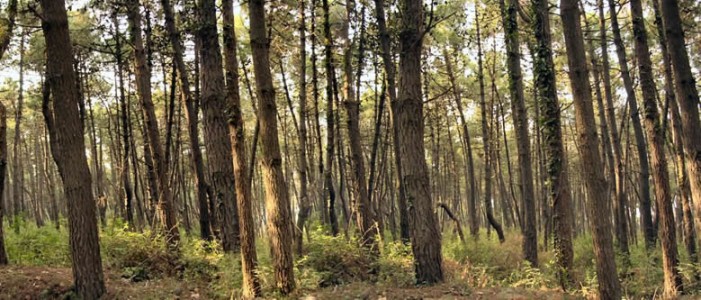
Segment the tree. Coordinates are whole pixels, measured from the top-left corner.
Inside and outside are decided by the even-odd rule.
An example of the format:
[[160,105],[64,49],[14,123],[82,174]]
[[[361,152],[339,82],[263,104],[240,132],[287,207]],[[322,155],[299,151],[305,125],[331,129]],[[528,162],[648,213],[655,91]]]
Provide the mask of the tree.
[[258,105],[258,113],[260,125],[260,137],[262,148],[261,164],[263,171],[263,182],[265,186],[267,223],[268,233],[269,234],[275,279],[275,287],[281,294],[288,294],[294,290],[295,286],[292,255],[292,240],[293,234],[289,199],[287,187],[282,170],[282,161],[278,137],[277,110],[275,99],[275,91],[270,70],[269,49],[269,44],[266,27],[265,8],[263,0],[249,0],[250,34],[250,40],[253,59]]
[[[375,0],[376,15],[380,44],[380,50],[384,67],[389,98],[391,107],[390,112],[391,123],[395,124],[394,119],[397,113],[396,103],[398,103],[397,99],[396,80],[395,81],[396,74],[395,61],[392,59],[390,35],[387,28],[384,4],[383,0]],[[407,207],[407,202],[405,186],[401,179],[402,177],[402,163],[399,155],[394,155],[394,161],[396,170],[398,177],[398,208],[400,216],[400,234],[401,238],[404,242],[408,242],[410,238],[409,229],[409,221]],[[399,134],[399,129],[393,125],[393,145],[396,152],[401,146]]]
[[[476,20],[478,55],[478,70],[479,92],[481,113],[482,129],[482,138],[484,150],[484,199],[485,209],[488,225],[494,228],[498,235],[499,241],[503,243],[505,239],[502,227],[495,217],[493,212],[492,195],[492,153],[490,150],[490,132],[489,125],[491,122],[488,118],[488,109],[485,98],[484,76],[482,58],[482,47],[480,29],[479,14],[476,14]],[[493,108],[489,107],[490,113]]]
[[640,174],[638,178],[640,201],[640,207],[641,221],[647,249],[654,247],[655,241],[655,231],[652,219],[651,202],[649,187],[649,164],[647,151],[638,110],[637,98],[628,66],[625,46],[621,36],[620,30],[617,18],[616,0],[608,0],[609,4],[611,20],[611,25],[622,77],[627,96],[626,100],[630,109],[630,115],[635,138],[640,170]]
[[151,75],[151,70],[147,61],[147,55],[144,45],[141,31],[141,17],[138,0],[130,0],[128,3],[128,17],[130,25],[130,32],[133,48],[134,46],[134,59],[137,90],[142,107],[142,111],[144,116],[144,120],[149,142],[149,152],[154,163],[153,167],[156,174],[157,190],[157,210],[159,215],[159,219],[166,235],[168,245],[172,248],[177,247],[179,240],[179,231],[176,218],[176,212],[173,203],[171,189],[168,182],[169,178],[168,166],[165,161],[165,155],[158,128],[158,121],[156,117],[152,98]]
[[701,123],[698,110],[699,96],[696,86],[696,82],[691,71],[689,56],[686,49],[685,36],[679,10],[679,5],[677,0],[660,1],[663,23],[667,39],[667,45],[671,59],[675,85],[675,90],[678,101],[683,131],[682,140],[686,157],[686,163],[694,206],[697,233],[701,226],[701,201],[696,200],[701,198],[701,143],[697,142],[701,139]]
[[569,76],[574,100],[576,124],[578,131],[579,151],[582,161],[582,168],[588,196],[587,211],[593,239],[598,283],[598,290],[600,299],[621,299],[621,290],[617,274],[615,258],[611,234],[611,221],[608,208],[608,199],[606,191],[606,183],[603,172],[594,117],[593,104],[580,18],[580,13],[576,0],[562,0],[560,7],[569,67]]
[[188,129],[188,138],[191,149],[190,153],[195,176],[195,193],[199,208],[200,218],[200,229],[201,239],[209,240],[213,237],[210,228],[211,224],[206,192],[208,188],[204,175],[204,166],[199,142],[197,117],[198,111],[195,98],[192,93],[187,68],[184,61],[180,33],[176,28],[175,19],[172,7],[169,0],[161,0],[165,22],[165,27],[171,47],[173,50],[173,58],[175,66],[177,70],[180,89],[186,112],[186,117]]
[[420,284],[431,284],[443,281],[441,249],[441,236],[433,209],[427,168],[425,159],[422,86],[421,75],[421,57],[425,32],[423,4],[421,0],[403,0],[399,2],[401,18],[400,32],[399,93],[397,98],[394,125],[398,128],[399,134],[400,148],[395,149],[396,155],[400,157],[402,166],[402,171],[400,179],[404,184],[409,212],[409,226],[412,250],[414,257],[416,282]]
[[536,77],[535,83],[541,118],[539,122],[541,129],[547,161],[546,161],[547,203],[552,203],[553,208],[554,240],[557,262],[560,267],[559,277],[561,286],[565,288],[571,279],[569,272],[573,263],[572,234],[573,218],[572,207],[562,134],[560,105],[558,99],[556,87],[554,64],[552,54],[552,41],[549,16],[548,1],[544,0],[537,0],[533,4],[534,14],[533,26],[536,40],[534,68]]
[[261,295],[261,287],[256,273],[257,263],[257,255],[255,245],[255,234],[252,207],[252,197],[248,177],[248,168],[246,158],[244,126],[243,117],[241,111],[241,101],[239,91],[237,44],[234,27],[233,0],[222,1],[224,58],[226,74],[226,88],[229,116],[229,131],[232,149],[233,165],[233,170],[235,178],[236,197],[238,210],[242,272],[243,280],[242,284],[244,298],[254,298]]
[[71,199],[68,203],[69,232],[74,284],[74,288],[78,296],[85,299],[99,299],[105,292],[105,288],[100,253],[95,202],[92,192],[91,177],[85,154],[85,145],[82,125],[77,107],[79,96],[76,83],[77,79],[73,65],[73,47],[70,40],[66,8],[64,0],[42,0],[42,26],[46,48],[46,73],[42,107],[51,142],[51,150],[63,182],[65,199]]
[[198,4],[200,25],[198,32],[198,36],[201,43],[200,54],[200,68],[201,102],[204,119],[204,139],[207,151],[209,169],[214,198],[209,200],[215,202],[221,215],[222,244],[224,251],[238,251],[240,246],[239,235],[238,214],[236,206],[236,197],[234,185],[234,178],[233,163],[231,153],[232,148],[227,125],[226,108],[226,99],[221,51],[217,28],[216,8],[214,0],[200,0]]
[[517,0],[510,0],[506,3],[500,0],[503,24],[506,39],[509,81],[509,85],[514,123],[516,131],[520,176],[522,200],[524,213],[524,222],[522,230],[524,236],[523,245],[524,258],[534,266],[538,266],[536,212],[534,194],[533,176],[531,165],[531,154],[527,112],[525,105],[520,57],[520,43],[517,18],[518,4]]
[[297,220],[296,251],[298,255],[302,255],[303,245],[303,235],[305,224],[311,212],[311,205],[308,193],[308,188],[307,137],[307,82],[306,73],[307,69],[306,40],[306,0],[299,0],[299,31],[300,39],[299,54],[300,58],[299,75],[299,105],[298,109],[299,119],[299,134],[298,138],[299,148],[299,160],[298,167],[300,186],[299,210]]
[[[7,172],[7,140],[6,136],[7,126],[6,122],[7,116],[7,112],[5,106],[0,102],[0,266],[5,265],[9,262],[5,248],[4,242],[3,223],[3,218],[5,210],[3,199],[5,195],[5,179]],[[0,36],[0,58],[1,60],[9,46],[15,24],[15,21],[17,13],[17,0],[12,0],[8,3],[7,12],[7,19],[3,20],[5,29]]]
[[324,201],[327,201],[325,207],[328,211],[327,213],[332,235],[335,236],[339,233],[338,223],[335,210],[335,200],[336,196],[333,184],[333,165],[335,138],[334,137],[335,132],[334,128],[335,124],[334,117],[334,94],[335,73],[332,48],[333,44],[330,22],[330,13],[328,0],[322,0],[322,7],[324,14],[323,30],[324,34],[324,53],[325,57],[324,61],[326,73],[326,123],[327,127],[326,150],[326,168],[323,173],[324,179]]

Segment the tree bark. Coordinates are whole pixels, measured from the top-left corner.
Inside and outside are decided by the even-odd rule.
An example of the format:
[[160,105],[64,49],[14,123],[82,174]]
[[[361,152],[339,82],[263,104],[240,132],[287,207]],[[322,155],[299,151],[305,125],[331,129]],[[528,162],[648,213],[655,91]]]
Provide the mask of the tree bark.
[[137,0],[130,0],[128,3],[128,15],[131,39],[134,50],[134,55],[135,71],[137,90],[142,107],[145,125],[149,143],[149,151],[152,157],[154,170],[156,174],[158,195],[157,209],[163,230],[165,230],[167,242],[171,248],[177,247],[179,240],[179,234],[177,222],[176,213],[171,195],[171,189],[168,180],[168,166],[165,161],[165,156],[159,133],[158,121],[156,117],[152,98],[151,77],[151,70],[148,64],[141,31],[141,15],[139,11],[139,4]]
[[541,118],[540,120],[546,160],[545,167],[548,203],[552,203],[553,209],[554,247],[555,247],[557,263],[560,268],[559,276],[561,288],[566,289],[572,280],[569,271],[573,263],[572,235],[573,217],[568,174],[562,135],[560,106],[557,95],[554,64],[552,53],[552,41],[550,29],[549,9],[547,0],[539,0],[534,2],[534,19],[533,23],[536,41],[536,58],[534,62],[535,82]]
[[[397,99],[396,80],[395,78],[396,74],[395,63],[392,57],[390,44],[391,44],[390,36],[387,29],[384,4],[383,0],[375,0],[376,16],[379,34],[381,54],[385,71],[388,93],[390,101],[390,120],[393,125],[393,145],[397,154],[401,145],[399,133],[399,129],[394,126],[394,120],[397,113],[396,109]],[[400,217],[400,236],[403,242],[408,242],[410,238],[409,229],[409,221],[407,207],[407,198],[404,183],[401,179],[398,182],[398,206]],[[398,178],[402,178],[402,162],[399,155],[394,155],[394,162]]]
[[433,209],[427,167],[425,159],[422,86],[421,75],[421,60],[423,37],[425,33],[423,4],[421,0],[403,0],[399,2],[401,19],[400,33],[399,94],[396,100],[396,114],[393,121],[399,132],[399,148],[395,149],[403,167],[400,179],[404,183],[409,213],[409,223],[412,251],[414,255],[416,282],[420,284],[432,284],[442,282],[443,278],[441,250],[441,236]]
[[505,4],[505,0],[501,0],[503,24],[506,38],[507,58],[507,65],[509,72],[509,85],[514,123],[516,133],[518,158],[520,175],[521,191],[524,215],[524,222],[522,232],[524,236],[523,243],[523,250],[524,258],[534,266],[538,266],[537,231],[535,201],[534,196],[533,174],[531,164],[531,155],[528,122],[528,116],[525,104],[523,88],[523,79],[520,62],[520,42],[517,18],[518,0],[509,0]]
[[658,208],[657,216],[660,240],[662,248],[662,253],[664,276],[664,296],[673,298],[683,291],[681,275],[678,270],[678,258],[672,198],[670,190],[668,169],[664,145],[664,130],[660,121],[656,100],[657,94],[650,55],[647,35],[644,22],[643,9],[641,0],[631,0],[630,2],[636,53],[640,82],[642,89],[644,113],[644,121],[651,154],[653,181],[655,185],[655,196]]
[[226,96],[224,88],[224,75],[222,65],[221,46],[220,48],[217,26],[216,8],[214,0],[200,0],[198,5],[200,22],[198,34],[201,41],[200,60],[200,66],[201,102],[204,119],[204,141],[206,146],[211,183],[213,191],[215,204],[222,215],[221,218],[222,244],[224,251],[231,252],[239,250],[240,244],[238,217],[238,211],[236,207],[236,200],[233,165],[231,154],[232,147],[228,132],[226,112]]
[[282,160],[280,152],[276,114],[275,91],[270,70],[269,51],[269,41],[267,35],[264,0],[249,0],[250,28],[250,38],[258,100],[258,113],[260,124],[260,136],[262,148],[261,164],[263,171],[263,182],[265,187],[267,224],[270,241],[275,279],[275,289],[282,294],[288,294],[294,290],[295,286],[292,252],[292,241],[293,233],[289,199],[287,187],[282,170]]
[[648,154],[645,145],[645,138],[643,132],[638,110],[637,99],[630,74],[627,61],[627,57],[624,43],[622,39],[617,17],[616,3],[615,0],[608,0],[610,11],[612,29],[614,38],[613,38],[619,62],[621,75],[627,95],[627,102],[630,108],[630,112],[636,145],[640,169],[640,175],[638,178],[640,201],[641,222],[647,249],[654,248],[656,239],[654,226],[652,218],[650,189],[649,184],[649,167]]
[[70,245],[75,293],[80,297],[86,299],[98,299],[105,293],[97,225],[95,200],[91,190],[91,177],[85,153],[85,144],[79,112],[77,106],[80,97],[76,85],[76,75],[73,66],[73,50],[69,34],[68,19],[64,0],[42,0],[42,28],[46,45],[46,78],[43,95],[43,113],[51,138],[51,150],[63,182],[65,197],[68,201],[68,212]]
[[196,101],[191,92],[187,68],[184,61],[180,34],[176,28],[174,13],[170,0],[161,0],[165,21],[165,26],[171,46],[173,50],[173,58],[178,74],[182,98],[186,112],[186,117],[188,128],[188,138],[191,149],[191,156],[195,181],[195,191],[200,213],[200,234],[203,239],[208,240],[212,239],[212,233],[210,229],[210,218],[206,195],[207,185],[204,174],[204,166],[199,142],[198,131],[198,117]]
[[677,0],[660,1],[664,27],[667,39],[667,46],[671,59],[675,85],[675,90],[678,101],[683,131],[682,140],[685,154],[687,170],[689,177],[692,199],[694,199],[695,222],[697,233],[701,228],[701,196],[701,142],[701,123],[698,110],[699,96],[696,86],[696,82],[691,71],[688,53],[686,49],[685,38]]
[[579,152],[581,157],[583,174],[588,196],[587,210],[594,244],[599,295],[600,299],[621,299],[621,289],[617,274],[615,258],[611,234],[611,221],[609,213],[605,179],[601,162],[592,101],[591,87],[589,81],[584,43],[580,21],[580,14],[576,0],[562,0],[560,5],[568,60],[570,81],[574,100],[576,125],[578,130]]

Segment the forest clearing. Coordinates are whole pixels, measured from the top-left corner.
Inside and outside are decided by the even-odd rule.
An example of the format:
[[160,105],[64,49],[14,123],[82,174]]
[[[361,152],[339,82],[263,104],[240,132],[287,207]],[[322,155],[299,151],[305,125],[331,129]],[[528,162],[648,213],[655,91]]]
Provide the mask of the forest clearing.
[[698,258],[701,224],[701,124],[698,80],[701,64],[701,1],[689,0],[0,0],[0,299],[693,299],[701,297],[701,265]]

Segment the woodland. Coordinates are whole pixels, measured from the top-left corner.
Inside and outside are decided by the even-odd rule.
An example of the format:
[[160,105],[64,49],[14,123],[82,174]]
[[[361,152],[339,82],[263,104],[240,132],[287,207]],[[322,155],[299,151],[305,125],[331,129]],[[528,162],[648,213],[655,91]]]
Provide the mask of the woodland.
[[0,299],[672,299],[701,297],[701,266],[698,258],[701,224],[701,125],[698,81],[701,62],[701,3],[696,0],[153,0],[1,0],[0,25]]

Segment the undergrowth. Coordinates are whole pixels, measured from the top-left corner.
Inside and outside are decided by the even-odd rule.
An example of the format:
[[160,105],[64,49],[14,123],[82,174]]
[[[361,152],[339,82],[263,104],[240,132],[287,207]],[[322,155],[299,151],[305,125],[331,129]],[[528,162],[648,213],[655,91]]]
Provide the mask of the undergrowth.
[[[223,253],[216,242],[206,242],[195,236],[182,235],[179,253],[168,251],[162,236],[152,231],[130,232],[121,222],[114,222],[101,230],[100,236],[103,265],[107,271],[134,282],[169,277],[206,287],[207,298],[223,299],[236,298],[240,295],[241,277],[240,255]],[[295,260],[295,274],[300,295],[320,288],[362,282],[382,286],[398,288],[412,286],[414,282],[413,258],[410,246],[397,241],[386,240],[379,236],[376,250],[361,248],[357,240],[343,235],[332,237],[321,227],[315,227],[305,239],[305,252]],[[530,289],[551,290],[559,289],[557,270],[552,252],[543,248],[539,240],[539,266],[532,266],[522,258],[521,235],[517,232],[507,232],[505,243],[499,243],[495,236],[480,236],[477,241],[469,237],[463,243],[454,237],[443,236],[443,266],[448,283],[476,289],[507,286]],[[70,267],[70,253],[65,226],[58,230],[51,226],[38,227],[32,223],[14,222],[20,229],[18,233],[10,226],[5,232],[7,252],[12,264],[30,266]],[[628,258],[618,252],[617,263],[624,293],[628,299],[650,298],[660,294],[663,279],[660,249],[647,252],[643,245],[631,245]],[[582,235],[574,240],[574,266],[571,272],[575,282],[568,292],[588,298],[596,296],[595,259],[590,235]],[[258,272],[261,284],[266,295],[273,295],[274,277],[267,239],[257,238]],[[690,264],[684,249],[680,244],[680,269],[687,291],[698,293],[699,287],[690,284],[701,269],[698,265]]]

